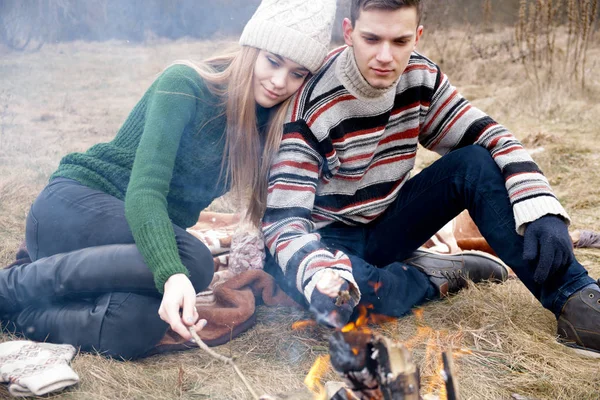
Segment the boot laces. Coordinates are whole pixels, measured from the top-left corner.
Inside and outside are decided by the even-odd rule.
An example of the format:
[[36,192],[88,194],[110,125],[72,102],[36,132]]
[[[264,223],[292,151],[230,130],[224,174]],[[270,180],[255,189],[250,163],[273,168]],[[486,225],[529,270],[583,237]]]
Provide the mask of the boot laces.
[[461,270],[454,269],[452,270],[441,271],[441,275],[449,281],[449,283],[453,284],[455,286],[459,286],[464,278],[464,277]]

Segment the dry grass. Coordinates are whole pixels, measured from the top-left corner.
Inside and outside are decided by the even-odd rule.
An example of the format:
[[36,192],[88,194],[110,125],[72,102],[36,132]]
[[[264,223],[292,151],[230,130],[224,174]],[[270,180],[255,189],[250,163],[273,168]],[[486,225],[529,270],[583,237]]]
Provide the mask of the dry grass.
[[[519,18],[515,31],[515,38],[521,62],[525,69],[527,78],[533,82],[539,94],[558,84],[566,82],[585,88],[587,76],[591,74],[586,65],[589,45],[594,33],[598,9],[598,0],[520,0]],[[563,27],[565,29],[566,45],[562,48],[557,46],[557,35]]]
[[[141,94],[161,69],[177,58],[202,58],[224,44],[182,41],[156,42],[141,46],[117,42],[46,45],[37,53],[16,53],[0,49],[0,263],[10,263],[24,230],[24,217],[31,202],[44,185],[62,155],[111,138]],[[458,352],[456,363],[463,399],[509,399],[512,393],[540,399],[597,399],[600,392],[600,363],[573,354],[554,340],[556,326],[552,315],[543,309],[517,280],[500,285],[474,287],[448,300],[426,305],[422,321],[413,316],[376,328],[402,341],[412,338],[424,324],[434,329],[414,343],[413,352],[420,364],[425,383],[435,392],[436,352],[450,345]],[[597,75],[590,74],[585,90],[553,90],[538,97],[506,42],[512,42],[512,29],[495,29],[491,32],[462,31],[436,32],[437,38],[425,35],[421,44],[423,52],[436,60],[443,42],[444,70],[467,98],[510,128],[528,147],[545,149],[535,156],[573,219],[573,227],[600,230],[600,134],[596,120],[600,112],[600,82]],[[81,377],[81,385],[53,397],[63,399],[246,399],[250,397],[232,371],[204,354],[193,351],[182,354],[165,355],[134,363],[111,361],[95,355],[79,355],[72,364]],[[232,355],[259,393],[296,393],[296,398],[311,398],[303,388],[303,379],[317,355],[327,353],[325,330],[291,331],[291,322],[309,316],[294,310],[260,308],[257,327],[217,350],[226,355]],[[600,276],[600,251],[578,250],[577,255],[594,277]],[[600,47],[592,41],[588,56],[588,66],[600,62]],[[424,167],[436,157],[421,151],[418,166]],[[555,40],[559,48],[566,42],[560,32]],[[0,399],[9,395],[0,387]],[[337,379],[331,371],[324,379]],[[2,334],[0,341],[12,339]]]

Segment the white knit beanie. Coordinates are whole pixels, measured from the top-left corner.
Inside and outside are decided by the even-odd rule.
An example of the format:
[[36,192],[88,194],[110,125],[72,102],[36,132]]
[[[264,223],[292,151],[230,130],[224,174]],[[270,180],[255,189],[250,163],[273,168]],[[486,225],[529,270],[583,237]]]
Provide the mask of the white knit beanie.
[[327,55],[336,8],[336,0],[263,0],[250,20],[245,27],[239,41],[240,44],[265,50],[287,58],[303,66],[313,73],[318,70]]

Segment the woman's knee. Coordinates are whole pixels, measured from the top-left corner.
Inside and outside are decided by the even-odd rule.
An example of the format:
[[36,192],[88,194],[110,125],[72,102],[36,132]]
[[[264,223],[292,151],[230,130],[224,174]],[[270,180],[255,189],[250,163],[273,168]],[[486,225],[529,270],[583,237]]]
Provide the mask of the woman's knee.
[[27,243],[35,259],[89,247],[113,244],[132,244],[134,240],[124,214],[124,206],[122,201],[110,195],[88,187],[69,179],[60,178],[54,180],[46,186],[33,203],[28,217],[26,233]]
[[39,255],[38,238],[38,221],[31,208],[27,216],[26,221],[25,238],[26,248],[30,259],[33,261],[37,260]]

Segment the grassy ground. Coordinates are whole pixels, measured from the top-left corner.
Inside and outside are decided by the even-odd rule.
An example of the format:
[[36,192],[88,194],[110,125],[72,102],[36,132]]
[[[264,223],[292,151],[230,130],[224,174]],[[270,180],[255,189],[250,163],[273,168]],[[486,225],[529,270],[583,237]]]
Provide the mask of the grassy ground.
[[[0,48],[0,235],[0,264],[8,264],[24,234],[24,219],[29,206],[65,153],[84,150],[96,142],[110,140],[137,100],[159,72],[172,61],[183,58],[201,59],[223,46],[223,42],[152,42],[142,46],[121,42],[89,43],[77,42],[44,46],[40,51],[19,53]],[[516,280],[501,285],[473,287],[446,301],[426,305],[422,319],[412,316],[380,326],[379,330],[401,341],[410,340],[414,354],[420,365],[424,384],[423,393],[440,394],[438,352],[450,346],[455,350],[462,399],[509,399],[513,393],[540,399],[598,399],[600,391],[600,362],[575,355],[555,341],[556,322]],[[512,40],[512,31],[499,29],[489,33],[439,32],[423,38],[422,51],[440,63],[453,82],[468,99],[511,129],[528,147],[537,149],[536,158],[573,220],[572,227],[600,230],[600,132],[595,118],[600,114],[600,82],[597,74],[589,73],[587,89],[580,89],[561,76],[541,91],[525,75],[521,66],[508,51],[494,51]],[[81,376],[80,385],[54,397],[62,399],[204,399],[250,399],[232,370],[201,352],[160,356],[136,363],[111,361],[95,355],[78,355],[71,365]],[[260,308],[257,327],[216,351],[237,357],[237,363],[260,394],[296,393],[294,398],[310,398],[301,382],[318,355],[326,354],[326,330],[292,331],[291,322],[309,317],[295,310]],[[576,255],[595,277],[600,277],[600,250],[576,250]],[[600,61],[600,44],[592,42],[588,57],[590,72]],[[418,167],[426,166],[437,157],[421,151]],[[323,380],[337,379],[330,370]],[[0,398],[9,394],[0,386]],[[11,339],[6,335],[0,335],[0,342]]]

